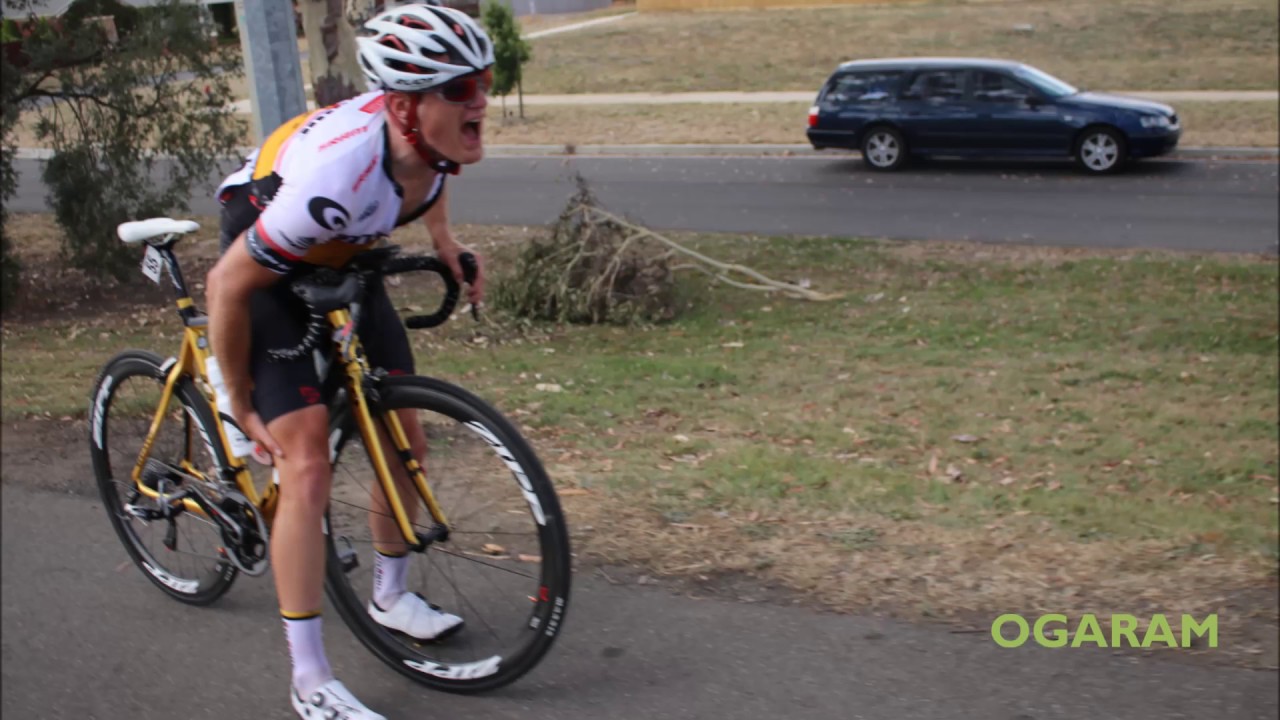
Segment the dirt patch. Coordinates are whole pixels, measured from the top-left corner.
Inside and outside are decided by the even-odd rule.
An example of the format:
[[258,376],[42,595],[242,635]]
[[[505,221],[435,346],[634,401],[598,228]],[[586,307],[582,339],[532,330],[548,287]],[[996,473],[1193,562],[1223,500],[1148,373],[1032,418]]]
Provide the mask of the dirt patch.
[[98,491],[89,456],[88,425],[85,420],[66,420],[37,417],[21,421],[5,423],[0,441],[0,452],[3,456],[0,472],[4,485],[12,484],[34,489],[97,498]]

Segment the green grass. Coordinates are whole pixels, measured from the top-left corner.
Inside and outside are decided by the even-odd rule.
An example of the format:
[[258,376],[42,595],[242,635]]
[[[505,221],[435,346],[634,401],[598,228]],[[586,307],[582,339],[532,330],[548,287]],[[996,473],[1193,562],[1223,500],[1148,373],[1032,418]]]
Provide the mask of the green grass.
[[[1277,271],[1274,263],[1226,258],[1143,254],[1005,263],[995,251],[976,263],[943,253],[913,253],[871,243],[822,239],[744,239],[702,236],[698,249],[786,277],[809,276],[819,288],[849,293],[841,302],[808,304],[723,289],[711,292],[696,311],[673,324],[640,330],[562,328],[536,350],[524,345],[439,354],[429,363],[434,372],[467,379],[509,409],[531,409],[524,422],[554,433],[557,443],[610,457],[616,482],[636,489],[651,483],[657,469],[677,494],[697,509],[760,509],[780,500],[808,511],[867,510],[892,518],[928,515],[930,505],[948,507],[948,522],[976,525],[1021,511],[1052,519],[1058,529],[1079,538],[1169,539],[1191,533],[1218,533],[1233,547],[1254,550],[1274,544],[1277,429]],[[949,464],[964,472],[959,484],[941,481]],[[536,390],[537,383],[557,383],[559,394]],[[967,433],[976,444],[952,440]],[[938,455],[933,478],[927,466]]]
[[[1182,89],[1275,89],[1280,82],[1277,66],[1277,5],[1269,0],[1171,0],[1157,3],[1140,0],[1015,0],[1008,2],[939,2],[742,12],[642,13],[619,22],[533,41],[533,59],[524,72],[526,93],[752,90],[816,90],[838,63],[857,58],[933,55],[971,55],[1001,57],[1028,62],[1081,87],[1102,90]],[[1013,26],[1033,24],[1034,34],[1014,33]]]

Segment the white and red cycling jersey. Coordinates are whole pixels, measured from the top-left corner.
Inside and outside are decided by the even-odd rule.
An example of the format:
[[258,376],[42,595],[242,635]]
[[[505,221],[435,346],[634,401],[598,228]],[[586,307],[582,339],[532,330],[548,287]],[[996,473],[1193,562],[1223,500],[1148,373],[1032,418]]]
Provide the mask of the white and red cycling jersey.
[[422,205],[407,214],[401,206],[404,191],[391,175],[387,122],[383,107],[386,97],[380,89],[296,117],[277,128],[237,171],[228,176],[217,190],[224,204],[239,190],[248,186],[248,200],[260,211],[247,232],[248,251],[259,263],[282,275],[303,264],[341,267],[355,255],[376,245],[397,227],[421,216],[438,200],[443,190],[445,174],[438,174]]

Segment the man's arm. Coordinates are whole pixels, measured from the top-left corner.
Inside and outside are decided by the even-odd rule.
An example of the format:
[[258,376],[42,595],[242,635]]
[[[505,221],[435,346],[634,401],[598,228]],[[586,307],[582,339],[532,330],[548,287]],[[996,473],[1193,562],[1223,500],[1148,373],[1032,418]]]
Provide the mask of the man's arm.
[[453,238],[449,224],[447,209],[447,186],[442,189],[439,197],[425,215],[425,221],[437,255],[449,266],[458,282],[462,284],[465,280],[457,257],[464,252],[472,252],[476,257],[477,270],[475,282],[471,284],[467,291],[468,300],[474,305],[480,306],[483,302],[485,278],[483,263],[479,255],[459,243]]
[[251,397],[252,381],[249,375],[250,324],[250,299],[254,291],[275,284],[281,276],[260,264],[250,256],[246,246],[246,235],[242,233],[209,272],[206,281],[209,322],[209,336],[213,354],[217,358],[232,406],[228,410],[248,435],[276,456],[283,457],[283,452],[253,407]]

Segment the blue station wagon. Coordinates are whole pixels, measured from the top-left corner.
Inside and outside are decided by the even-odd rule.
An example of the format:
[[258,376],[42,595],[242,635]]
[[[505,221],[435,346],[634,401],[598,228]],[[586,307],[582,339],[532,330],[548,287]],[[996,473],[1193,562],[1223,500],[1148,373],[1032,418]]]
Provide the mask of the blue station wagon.
[[876,170],[895,170],[911,156],[964,156],[1073,157],[1089,173],[1113,173],[1130,160],[1161,155],[1174,150],[1182,130],[1174,109],[1164,104],[1112,95],[1082,91],[1034,67],[1015,62],[979,59],[917,58],[855,61],[840,65],[822,88],[809,114],[808,139],[815,149],[838,148],[860,150],[867,165]]

